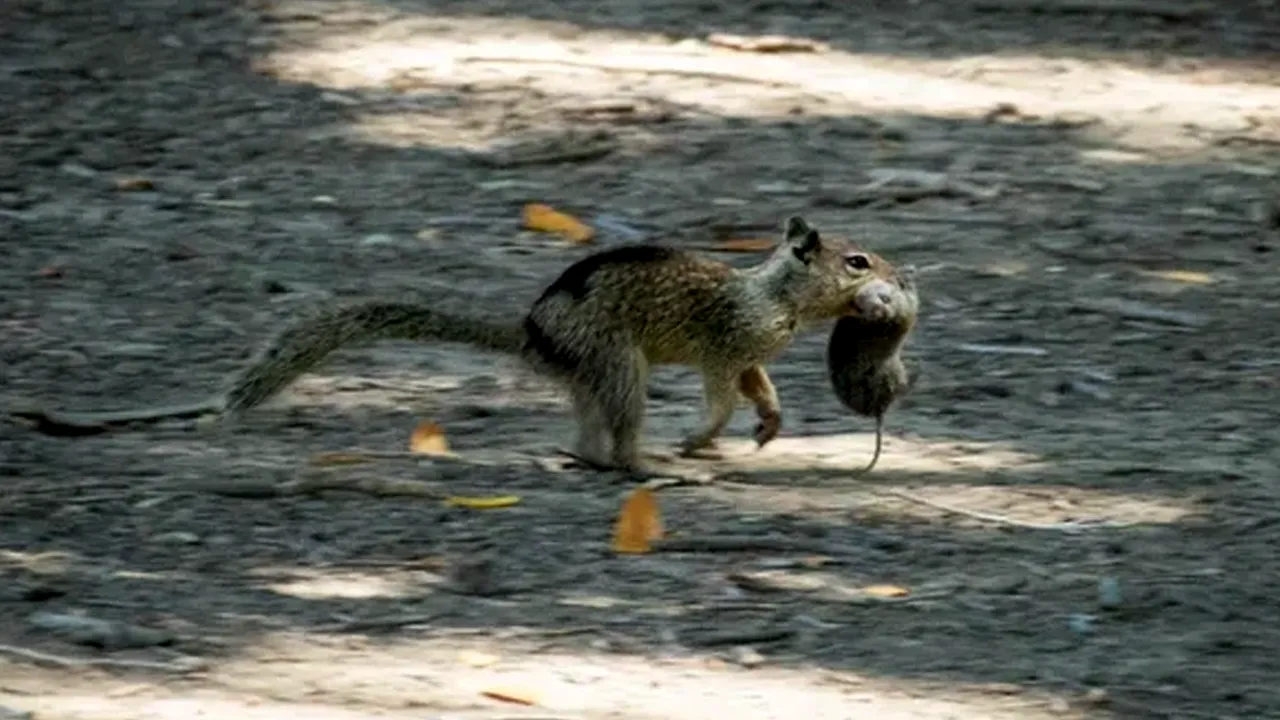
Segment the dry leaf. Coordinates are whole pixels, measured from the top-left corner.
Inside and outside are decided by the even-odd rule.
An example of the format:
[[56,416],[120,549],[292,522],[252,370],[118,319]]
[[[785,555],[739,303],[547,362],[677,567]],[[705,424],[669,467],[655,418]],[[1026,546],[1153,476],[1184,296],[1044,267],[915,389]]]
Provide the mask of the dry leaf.
[[873,597],[888,598],[904,597],[909,595],[909,591],[905,588],[893,585],[881,584],[883,585],[873,585],[862,588],[865,594]]
[[537,705],[537,700],[536,694],[531,691],[525,689],[503,688],[492,688],[481,691],[481,695],[492,699],[524,705]]
[[584,244],[592,242],[595,234],[593,229],[570,215],[557,211],[548,205],[537,203],[526,204],[523,210],[522,219],[523,226],[528,229],[544,232],[557,233],[563,235],[573,242],[579,244]]
[[405,560],[400,563],[402,566],[411,569],[416,569],[438,571],[446,570],[450,565],[449,560],[443,556],[434,555],[430,556],[422,556]]
[[156,189],[153,181],[149,179],[140,177],[132,177],[130,178],[121,178],[116,180],[115,185],[116,189],[121,192],[142,191],[152,191]]
[[717,251],[734,252],[764,252],[773,250],[776,242],[770,238],[730,238],[716,242],[712,248]]
[[1179,270],[1168,270],[1164,271],[1153,271],[1148,274],[1162,279],[1189,284],[1198,284],[1202,285],[1211,284],[1215,281],[1212,276],[1202,272]]
[[351,465],[367,463],[371,461],[370,457],[354,453],[331,452],[333,453],[320,453],[311,457],[310,464],[314,466]]
[[63,268],[59,266],[51,265],[50,266],[46,266],[37,271],[38,277],[53,279],[64,277],[65,273]]
[[520,498],[515,496],[473,497],[451,496],[445,499],[444,504],[455,507],[463,507],[473,509],[492,509],[512,506],[520,502]]
[[663,529],[660,511],[653,491],[642,487],[632,492],[622,507],[616,523],[612,547],[616,553],[646,553],[651,551],[651,542],[663,538]]
[[450,451],[442,426],[437,423],[423,420],[415,428],[410,439],[410,450],[415,453],[430,455],[449,455]]

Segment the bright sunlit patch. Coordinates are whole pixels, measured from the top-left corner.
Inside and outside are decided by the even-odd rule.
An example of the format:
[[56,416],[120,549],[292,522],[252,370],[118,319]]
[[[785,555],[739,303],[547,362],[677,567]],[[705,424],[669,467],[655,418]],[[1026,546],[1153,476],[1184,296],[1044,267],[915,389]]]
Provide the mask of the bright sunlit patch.
[[1081,159],[1101,164],[1136,164],[1150,162],[1152,158],[1143,153],[1112,149],[1099,148],[1080,151],[1078,154]]
[[[888,513],[908,519],[936,517],[941,509],[921,503],[903,503],[901,498],[881,492],[881,488],[899,487],[898,482],[910,483],[911,493],[941,506],[1005,516],[1017,522],[1048,524],[1085,520],[1127,524],[1167,524],[1182,521],[1198,512],[1190,503],[1175,497],[1117,489],[1099,488],[1092,482],[1073,485],[1070,478],[1062,476],[1051,461],[995,443],[913,440],[889,437],[872,478],[854,476],[872,456],[873,436],[869,433],[780,438],[758,453],[750,441],[727,439],[720,444],[727,459],[717,464],[735,480],[735,490],[717,495],[717,500],[732,505],[737,513],[765,518],[781,513],[805,514],[820,517],[873,510],[884,514],[890,503],[897,508]],[[991,484],[994,479],[1036,478],[1027,484]],[[893,482],[884,486],[874,481],[888,478]]]
[[397,577],[390,573],[380,575],[348,571],[330,571],[309,569],[288,568],[284,569],[262,569],[253,574],[273,577],[272,581],[262,584],[265,588],[279,594],[306,599],[331,599],[338,598],[353,599],[396,598],[420,594],[423,588],[420,582],[414,582],[406,577]]
[[[567,34],[543,24],[520,20],[445,18],[450,33],[413,32],[387,42],[385,29],[321,39],[305,47],[277,52],[263,59],[259,69],[284,79],[312,83],[339,91],[390,91],[412,85],[426,96],[466,84],[528,87],[568,99],[646,96],[668,100],[722,115],[745,117],[784,117],[791,111],[798,94],[823,100],[806,106],[807,114],[922,114],[944,117],[984,118],[997,106],[1016,108],[1018,117],[1040,121],[1061,117],[1085,118],[1124,133],[1126,146],[1199,146],[1207,142],[1183,131],[1190,126],[1212,133],[1241,132],[1249,127],[1249,116],[1280,113],[1280,88],[1256,84],[1208,81],[1109,61],[1054,59],[1056,76],[1070,75],[1069,82],[1034,82],[1047,72],[1038,56],[990,56],[935,60],[842,52],[785,54],[740,53],[692,43],[661,43],[637,35],[628,40],[614,33],[584,31]],[[435,147],[475,147],[485,131],[449,121],[447,109],[423,107],[370,114],[355,124],[358,135],[396,144],[429,144]],[[1119,162],[1121,155],[1094,154],[1099,162]]]
[[[943,716],[959,720],[1041,720],[1086,717],[1082,714],[1051,709],[1040,691],[1025,689],[1015,707],[977,686],[958,681],[944,689],[937,680],[925,686],[913,680],[838,673],[844,682],[833,681],[832,672],[764,666],[748,673],[701,653],[636,658],[625,654],[551,651],[536,634],[528,641],[491,641],[460,636],[420,639],[394,639],[354,652],[329,649],[296,635],[284,641],[268,634],[257,646],[265,657],[288,657],[288,662],[272,662],[268,673],[253,654],[220,664],[216,691],[170,698],[63,697],[52,687],[48,695],[23,700],[52,715],[71,714],[84,720],[130,717],[181,720],[193,717],[230,720],[287,717],[303,720],[351,720],[389,712],[396,717],[432,717],[455,714],[511,717],[561,715],[576,717],[616,716],[695,720],[721,714],[746,718],[802,716],[814,720],[872,717],[887,720]],[[484,695],[497,688],[525,691],[537,697],[537,707],[521,713]],[[501,662],[481,664],[459,661],[465,651],[495,655]]]
[[[825,470],[858,467],[870,459],[875,437],[870,433],[841,433],[836,434],[778,438],[758,453],[751,441],[738,438],[724,438],[720,443],[728,463],[777,471]],[[896,438],[886,438],[879,467],[897,472],[924,473],[944,473],[1030,469],[1038,467],[1041,461],[1036,455],[1017,451],[1003,444],[962,441],[933,442]]]

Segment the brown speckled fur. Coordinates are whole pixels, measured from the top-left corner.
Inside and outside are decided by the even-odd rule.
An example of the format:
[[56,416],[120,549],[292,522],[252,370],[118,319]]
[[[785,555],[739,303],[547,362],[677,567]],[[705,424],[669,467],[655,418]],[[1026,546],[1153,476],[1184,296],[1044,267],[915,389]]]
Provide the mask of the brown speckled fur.
[[602,466],[638,470],[647,379],[651,366],[684,364],[701,370],[708,412],[706,424],[682,443],[685,453],[711,446],[731,417],[741,395],[753,402],[760,420],[755,439],[762,445],[775,437],[782,423],[779,398],[763,366],[791,343],[796,334],[812,324],[848,314],[860,288],[879,277],[892,277],[893,266],[849,241],[825,239],[798,216],[786,222],[783,241],[765,262],[744,270],[682,250],[660,246],[624,246],[594,254],[570,266],[548,286],[523,319],[514,322],[477,317],[455,317],[418,304],[373,301],[325,311],[286,330],[231,384],[225,409],[237,412],[261,403],[342,346],[379,338],[460,342],[522,357],[536,370],[567,385],[580,430],[575,452],[583,459]]

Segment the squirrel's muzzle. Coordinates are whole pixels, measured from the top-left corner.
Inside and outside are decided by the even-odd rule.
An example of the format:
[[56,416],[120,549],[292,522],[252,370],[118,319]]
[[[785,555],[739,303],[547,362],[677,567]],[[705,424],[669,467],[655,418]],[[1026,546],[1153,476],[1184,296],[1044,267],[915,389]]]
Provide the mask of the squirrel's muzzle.
[[884,280],[876,279],[864,286],[856,295],[851,305],[852,315],[875,321],[885,320],[905,310],[904,304],[907,299],[902,289],[894,283]]

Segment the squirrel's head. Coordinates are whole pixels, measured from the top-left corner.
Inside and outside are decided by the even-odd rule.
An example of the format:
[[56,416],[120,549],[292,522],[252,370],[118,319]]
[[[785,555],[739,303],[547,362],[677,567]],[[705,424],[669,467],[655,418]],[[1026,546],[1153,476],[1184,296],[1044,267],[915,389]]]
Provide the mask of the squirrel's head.
[[[775,252],[773,260],[787,268],[796,292],[792,295],[805,316],[812,320],[846,317],[857,317],[872,322],[892,322],[894,318],[907,319],[913,324],[918,302],[911,273],[901,273],[883,258],[846,239],[824,237],[799,216],[792,216],[785,221],[783,241]],[[793,282],[796,277],[805,278],[800,282]]]

